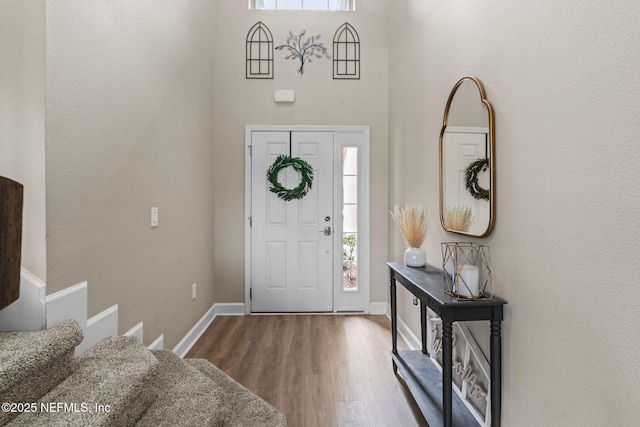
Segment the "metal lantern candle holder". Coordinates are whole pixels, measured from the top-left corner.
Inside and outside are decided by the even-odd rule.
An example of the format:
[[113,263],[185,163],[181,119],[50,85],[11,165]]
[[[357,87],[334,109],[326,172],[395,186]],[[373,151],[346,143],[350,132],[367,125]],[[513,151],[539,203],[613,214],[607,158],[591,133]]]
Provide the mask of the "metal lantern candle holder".
[[464,242],[446,242],[441,244],[443,257],[443,264],[445,288],[445,292],[459,300],[492,300],[491,273],[489,251],[489,246]]

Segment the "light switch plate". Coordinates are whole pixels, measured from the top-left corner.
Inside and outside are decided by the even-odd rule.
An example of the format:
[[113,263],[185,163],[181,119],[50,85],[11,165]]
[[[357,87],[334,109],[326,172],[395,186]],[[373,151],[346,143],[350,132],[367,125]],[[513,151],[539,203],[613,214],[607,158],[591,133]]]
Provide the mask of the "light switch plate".
[[158,225],[158,207],[152,207],[151,210],[151,227],[157,227]]

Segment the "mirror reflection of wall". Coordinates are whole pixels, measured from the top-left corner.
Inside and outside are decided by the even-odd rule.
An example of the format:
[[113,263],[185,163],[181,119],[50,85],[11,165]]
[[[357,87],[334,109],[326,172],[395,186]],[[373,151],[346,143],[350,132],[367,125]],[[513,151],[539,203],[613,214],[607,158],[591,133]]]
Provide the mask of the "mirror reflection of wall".
[[482,86],[478,80],[472,77],[464,77],[458,81],[451,92],[445,111],[441,136],[441,222],[444,228],[449,231],[479,237],[487,235],[493,226],[493,112],[490,105],[486,100]]
[[486,106],[482,104],[479,96],[478,89],[473,81],[465,80],[458,88],[452,101],[449,109],[449,113],[447,123],[448,126],[475,127],[483,127],[488,128],[488,114]]

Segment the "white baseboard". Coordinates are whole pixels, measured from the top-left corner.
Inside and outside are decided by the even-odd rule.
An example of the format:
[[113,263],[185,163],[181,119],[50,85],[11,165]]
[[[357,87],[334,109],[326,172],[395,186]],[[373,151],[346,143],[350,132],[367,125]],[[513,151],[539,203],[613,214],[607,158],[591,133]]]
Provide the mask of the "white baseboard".
[[87,320],[84,340],[76,348],[75,352],[76,356],[81,354],[101,341],[105,338],[118,335],[118,305],[114,305],[93,317]]
[[0,311],[0,331],[38,331],[46,328],[46,305],[45,301],[46,289],[46,284],[25,269],[21,267],[20,286],[20,295],[19,299]]
[[388,309],[388,304],[385,302],[370,302],[369,314],[374,315],[380,315],[387,314]]
[[143,322],[140,322],[128,331],[124,333],[124,336],[132,336],[138,338],[138,339],[142,344],[143,342],[143,336],[144,338],[143,331]]
[[407,344],[412,350],[418,350],[422,348],[421,339],[416,336],[407,325],[407,324],[403,322],[401,318],[398,318],[398,332]]
[[177,355],[182,358],[183,358],[211,323],[216,315],[216,304],[214,304],[201,318],[172,350]]
[[212,322],[217,315],[226,316],[244,315],[245,305],[244,303],[216,303],[211,307],[172,350],[175,354],[182,358],[184,357]]
[[49,295],[46,297],[47,329],[56,324],[72,319],[78,322],[86,339],[87,311],[87,282],[83,282],[67,288]]
[[[44,297],[46,287],[43,283],[37,288],[42,296],[41,321],[43,325],[34,325],[34,330],[40,330],[71,319],[77,321],[81,328],[84,336],[82,343],[76,347],[76,355],[81,354],[105,338],[111,336],[118,336],[118,305],[113,306],[91,318],[87,320],[87,303],[88,285],[86,281]],[[183,358],[191,348],[209,326],[216,316],[238,316],[245,315],[245,303],[217,303],[212,306],[171,351]],[[143,323],[140,322],[123,335],[134,336],[143,342]],[[164,338],[161,334],[148,348],[152,350],[162,350],[164,346]],[[7,309],[0,311],[0,321],[4,313]],[[5,326],[4,322],[0,324],[1,328]]]
[[86,281],[78,284],[46,296],[46,327],[49,328],[56,324],[69,320],[75,320],[79,325],[83,333],[83,340],[76,348],[75,352],[76,356],[81,354],[105,338],[118,335],[118,306],[114,305],[89,319],[87,318],[88,290],[88,285]]
[[[398,333],[409,347],[412,350],[419,350],[422,348],[421,339],[417,337],[403,320],[398,316],[397,319],[397,329]],[[386,314],[389,319],[391,319],[390,308],[389,304],[387,306]]]
[[240,315],[244,315],[245,305],[244,303],[218,303],[214,304],[215,310],[215,315],[231,316]]
[[[82,330],[84,338],[81,344],[76,347],[76,355],[80,355],[108,336],[118,336],[118,306],[115,305],[87,320],[87,282],[83,282],[44,297],[44,285],[42,286],[43,302],[43,314],[46,309],[46,327],[48,328],[58,323],[72,319],[78,322]],[[228,316],[245,315],[245,303],[219,303],[213,305],[173,349],[174,353],[183,358],[208,327],[217,315]],[[123,335],[136,337],[143,343],[143,323],[141,322]],[[152,350],[162,350],[164,346],[164,338],[161,334],[148,348]],[[35,330],[44,329],[40,327]]]
[[160,335],[152,344],[148,346],[148,349],[151,350],[163,350],[164,348],[164,340],[163,335]]

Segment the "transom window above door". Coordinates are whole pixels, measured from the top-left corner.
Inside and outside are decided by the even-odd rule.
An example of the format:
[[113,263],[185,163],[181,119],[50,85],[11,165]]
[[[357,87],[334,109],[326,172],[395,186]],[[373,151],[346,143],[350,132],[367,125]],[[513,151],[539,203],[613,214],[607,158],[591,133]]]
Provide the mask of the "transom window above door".
[[355,10],[355,0],[248,0],[249,9],[266,10],[317,10],[340,11],[351,11]]

